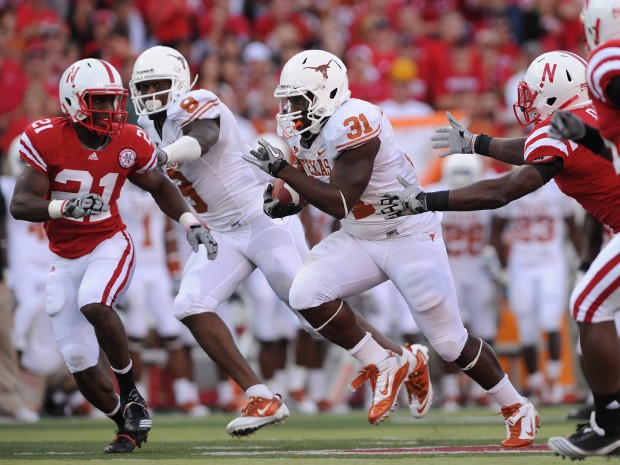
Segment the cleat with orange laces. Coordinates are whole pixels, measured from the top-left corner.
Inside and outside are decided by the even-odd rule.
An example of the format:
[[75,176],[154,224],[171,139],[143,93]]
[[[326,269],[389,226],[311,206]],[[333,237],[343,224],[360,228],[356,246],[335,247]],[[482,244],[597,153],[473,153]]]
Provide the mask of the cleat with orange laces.
[[230,422],[226,428],[226,432],[232,436],[237,437],[248,436],[263,427],[271,424],[276,425],[284,422],[290,415],[287,406],[283,403],[280,394],[275,394],[273,398],[269,399],[260,397],[251,397],[247,405],[242,411],[241,416]]
[[538,412],[529,400],[525,399],[524,403],[511,405],[502,407],[500,412],[504,417],[506,421],[507,438],[501,442],[501,446],[508,448],[517,448],[530,446],[533,442],[537,429],[540,425],[540,418]]
[[116,431],[116,436],[112,442],[104,449],[104,453],[131,453],[136,447],[140,448],[142,443],[147,441],[147,433],[134,433],[122,431]]
[[399,390],[407,378],[410,368],[410,364],[406,357],[401,357],[389,351],[389,356],[377,365],[374,364],[365,366],[358,377],[350,383],[350,388],[355,391],[364,384],[367,380],[371,388],[372,398],[372,403],[368,415],[368,419],[371,424],[377,425],[386,419],[395,407]]
[[425,416],[432,404],[433,390],[429,372],[429,350],[426,346],[419,344],[412,344],[406,343],[404,346],[404,354],[410,353],[414,356],[412,366],[416,366],[410,373],[405,382],[409,405],[409,409],[412,416],[416,418],[421,418]]

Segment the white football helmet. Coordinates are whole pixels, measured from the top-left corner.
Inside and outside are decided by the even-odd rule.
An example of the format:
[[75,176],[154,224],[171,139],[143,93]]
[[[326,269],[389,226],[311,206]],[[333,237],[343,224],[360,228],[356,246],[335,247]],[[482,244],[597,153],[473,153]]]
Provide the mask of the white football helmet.
[[[280,82],[273,95],[280,100],[280,110],[276,117],[277,121],[285,137],[289,137],[309,131],[313,134],[319,133],[322,123],[333,114],[340,105],[350,98],[351,94],[348,85],[347,69],[342,61],[331,53],[321,50],[306,50],[295,55],[284,65],[280,78]],[[306,106],[302,109],[298,106],[293,107],[289,98],[300,97],[306,100]],[[308,122],[305,126],[303,119]]]
[[[71,120],[82,125],[91,131],[115,137],[119,134],[127,120],[126,101],[128,93],[124,87],[119,73],[112,65],[103,60],[89,58],[77,61],[66,69],[61,77],[59,85],[59,97],[62,112],[68,115]],[[110,110],[92,110],[92,96],[108,96],[115,96],[114,108]]]
[[456,189],[473,183],[480,180],[483,174],[484,164],[480,156],[473,154],[456,154],[446,158],[442,166],[442,181],[447,185],[449,189]]
[[586,80],[586,61],[574,53],[563,51],[553,51],[538,56],[530,65],[518,86],[518,100],[513,106],[514,113],[520,124],[524,126],[542,121],[551,116],[556,109],[568,110],[591,104],[588,94]]
[[615,36],[620,36],[620,0],[586,0],[580,16],[583,33],[588,47],[592,50],[601,43]]
[[[190,72],[189,65],[183,55],[173,48],[162,46],[154,46],[143,52],[137,59],[134,65],[131,79],[129,85],[132,99],[137,115],[149,115],[163,111],[170,107],[173,103],[190,90],[194,83],[190,83]],[[138,85],[147,81],[159,81],[161,80],[170,80],[171,84],[169,89],[156,92],[142,94],[138,89]],[[160,102],[157,97],[165,94],[167,95],[167,103]]]

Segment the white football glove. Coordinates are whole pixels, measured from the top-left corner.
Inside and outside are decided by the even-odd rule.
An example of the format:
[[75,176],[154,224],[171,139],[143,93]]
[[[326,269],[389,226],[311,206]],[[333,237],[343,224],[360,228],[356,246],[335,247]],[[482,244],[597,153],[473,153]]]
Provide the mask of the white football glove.
[[98,194],[88,193],[68,200],[63,206],[62,211],[62,215],[67,218],[78,219],[90,215],[98,215],[109,210],[109,204],[108,206]]
[[393,219],[405,215],[413,215],[428,212],[426,205],[426,193],[416,184],[410,183],[400,176],[397,176],[398,180],[405,190],[400,192],[388,192],[376,194],[379,200],[372,203],[375,210],[375,214],[384,216],[385,219]]
[[452,154],[459,153],[467,154],[474,153],[474,143],[477,135],[472,133],[466,129],[464,125],[455,119],[450,112],[445,112],[451,126],[442,126],[435,129],[435,134],[430,139],[436,143],[431,144],[434,149],[448,149],[438,155],[442,158]]
[[579,117],[570,112],[562,110],[556,110],[551,118],[550,125],[548,132],[549,137],[560,140],[565,139],[574,141],[585,138],[586,132],[586,125]]
[[186,237],[188,242],[194,253],[198,252],[200,243],[204,245],[207,251],[208,259],[213,261],[217,257],[218,249],[218,245],[208,229],[199,224],[192,224],[187,230]]

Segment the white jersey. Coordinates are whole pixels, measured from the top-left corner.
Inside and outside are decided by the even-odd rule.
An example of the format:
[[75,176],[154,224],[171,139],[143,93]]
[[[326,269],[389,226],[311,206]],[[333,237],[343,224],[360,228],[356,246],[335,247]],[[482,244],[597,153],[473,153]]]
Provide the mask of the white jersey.
[[209,225],[211,229],[218,231],[227,231],[250,223],[262,213],[262,195],[268,181],[263,173],[241,158],[243,154],[249,154],[250,147],[240,134],[234,115],[212,92],[202,89],[191,91],[172,105],[167,111],[167,117],[162,130],[162,138],[158,134],[152,121],[146,116],[139,117],[138,122],[148,133],[156,145],[163,148],[179,139],[183,134],[183,129],[187,124],[200,119],[219,119],[220,132],[218,142],[197,160],[189,162],[169,164],[165,167],[170,178],[175,182],[186,199]]
[[[493,210],[480,210],[478,211],[450,211],[444,212],[442,222],[442,230],[451,266],[453,272],[463,272],[468,273],[473,268],[481,268],[484,262],[483,251],[490,239]],[[442,182],[428,187],[428,191],[436,191],[445,190],[449,187]]]
[[406,216],[391,220],[387,220],[375,214],[372,202],[377,199],[376,193],[392,191],[401,191],[402,187],[397,179],[398,174],[410,182],[419,183],[411,157],[396,145],[392,127],[387,118],[380,108],[368,102],[357,99],[350,99],[339,107],[327,121],[308,150],[302,147],[299,134],[287,140],[307,175],[328,183],[336,160],[342,152],[359,146],[376,137],[380,139],[381,145],[374,162],[373,170],[369,183],[358,202],[341,222],[343,230],[355,237],[366,239],[377,239],[421,233],[434,230],[441,220],[441,213],[431,212],[418,215]]
[[151,194],[129,183],[125,183],[122,189],[121,194],[117,203],[121,217],[126,226],[133,240],[137,258],[137,267],[161,266],[166,263],[166,247],[165,243],[166,215],[159,209]]
[[[7,215],[7,256],[9,267],[9,274],[11,269],[26,266],[40,270],[41,275],[46,279],[47,274],[52,255],[49,249],[47,237],[43,227],[43,223],[35,223],[24,221],[15,220],[11,215]],[[2,176],[0,179],[0,188],[8,204],[12,198],[16,180],[14,178]]]
[[559,190],[555,182],[549,182],[536,191],[514,201],[495,212],[496,215],[509,220],[508,239],[510,245],[509,266],[519,265],[528,266],[536,264],[551,264],[565,261],[564,242],[566,228],[564,219],[573,214],[573,202]]

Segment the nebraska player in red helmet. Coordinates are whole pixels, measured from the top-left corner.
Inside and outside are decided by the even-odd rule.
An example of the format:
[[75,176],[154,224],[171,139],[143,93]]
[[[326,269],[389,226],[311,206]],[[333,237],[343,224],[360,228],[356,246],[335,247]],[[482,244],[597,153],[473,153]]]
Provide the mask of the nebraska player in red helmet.
[[[61,109],[66,116],[38,120],[27,127],[20,141],[20,156],[27,164],[17,181],[10,208],[15,219],[44,223],[53,255],[47,281],[47,314],[51,316],[57,344],[83,395],[117,424],[117,436],[104,452],[111,453],[127,453],[146,440],[152,423],[144,400],[136,388],[123,324],[113,307],[129,286],[135,265],[134,246],[118,212],[116,201],[126,179],[150,193],[166,214],[186,227],[188,240],[196,252],[200,243],[206,246],[208,257],[213,260],[217,253],[217,245],[206,228],[197,221],[178,190],[156,167],[156,150],[146,133],[136,126],[126,124],[125,104],[127,95],[118,72],[104,60],[86,59],[72,64],[61,77],[59,88]],[[116,395],[107,375],[98,368],[99,346],[105,352],[118,382],[120,397]]]
[[[569,437],[554,437],[549,439],[549,446],[560,455],[572,458],[580,458],[593,455],[611,455],[620,450],[620,347],[614,317],[620,306],[620,294],[618,287],[620,272],[618,261],[620,246],[620,238],[616,235],[600,252],[575,290],[571,300],[573,316],[579,324],[581,345],[586,377],[593,393],[595,410],[588,424]],[[582,10],[581,19],[585,39],[590,50],[586,74],[588,90],[599,118],[598,126],[565,112],[557,112],[552,121],[552,136],[581,144],[589,148],[608,160],[612,160],[615,172],[620,175],[620,158],[618,154],[620,143],[620,33],[620,0],[587,0]],[[593,215],[596,219],[617,229],[597,215]],[[609,215],[619,215],[616,208]]]
[[[588,97],[585,61],[572,53],[557,51],[541,55],[532,62],[519,86],[518,103],[514,106],[517,117],[522,124],[536,124],[527,138],[501,139],[479,134],[472,134],[448,114],[450,125],[436,129],[433,147],[447,149],[442,156],[458,153],[476,153],[521,166],[502,177],[475,183],[460,189],[436,192],[424,192],[416,185],[400,179],[406,191],[382,194],[375,204],[376,213],[388,218],[431,211],[495,209],[538,189],[553,178],[562,191],[575,199],[591,214],[616,232],[620,229],[620,182],[614,172],[610,159],[605,159],[573,141],[561,141],[550,137],[550,121],[554,112],[561,110],[569,112],[593,127],[598,125],[597,114]],[[620,423],[620,373],[618,341],[613,322],[614,313],[620,306],[618,287],[620,280],[620,269],[617,250],[620,240],[618,236],[601,252],[584,278],[571,294],[571,311],[578,324],[589,378],[597,400],[596,419],[569,438],[552,438],[550,445],[556,452],[574,458],[596,455],[606,455],[620,447],[619,427]]]

